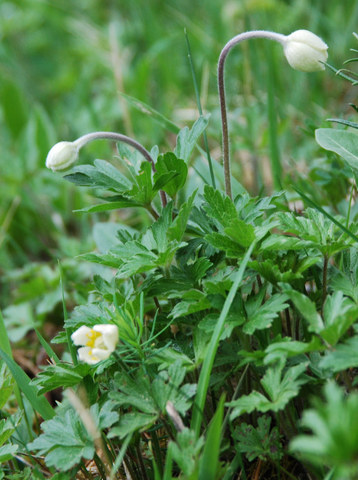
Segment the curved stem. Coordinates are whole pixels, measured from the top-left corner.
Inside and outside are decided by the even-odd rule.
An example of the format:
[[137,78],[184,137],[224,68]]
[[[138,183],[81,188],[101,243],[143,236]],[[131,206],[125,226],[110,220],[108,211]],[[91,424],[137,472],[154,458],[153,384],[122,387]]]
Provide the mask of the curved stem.
[[[156,170],[154,161],[150,153],[138,142],[130,137],[119,133],[111,132],[100,131],[86,134],[78,138],[74,143],[79,150],[85,145],[95,140],[104,139],[116,141],[125,143],[133,147],[142,154],[145,159],[151,163],[153,172],[157,171]],[[164,191],[160,191],[161,201],[164,208],[167,203],[167,199]]]
[[229,140],[227,116],[225,92],[224,69],[227,56],[232,47],[245,40],[253,38],[265,38],[276,41],[283,44],[287,36],[270,31],[258,30],[256,31],[251,31],[242,33],[232,38],[224,47],[219,57],[218,66],[218,85],[220,105],[222,126],[223,156],[225,183],[225,191],[228,196],[232,198],[230,171],[230,163]]

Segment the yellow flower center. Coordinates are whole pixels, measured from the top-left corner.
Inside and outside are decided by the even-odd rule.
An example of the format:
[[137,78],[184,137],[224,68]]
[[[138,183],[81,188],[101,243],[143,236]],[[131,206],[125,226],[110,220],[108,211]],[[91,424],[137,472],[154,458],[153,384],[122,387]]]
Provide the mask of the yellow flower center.
[[95,342],[97,338],[99,338],[102,334],[99,332],[92,330],[91,331],[91,332],[87,334],[88,341],[86,342],[86,346],[92,348],[95,346]]

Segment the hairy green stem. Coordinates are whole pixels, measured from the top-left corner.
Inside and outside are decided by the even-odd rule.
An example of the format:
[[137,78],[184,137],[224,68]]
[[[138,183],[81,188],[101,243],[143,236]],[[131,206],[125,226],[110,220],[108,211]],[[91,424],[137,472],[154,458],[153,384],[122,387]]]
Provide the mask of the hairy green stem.
[[222,128],[223,157],[225,184],[225,193],[232,199],[231,179],[230,174],[230,159],[229,142],[228,125],[225,91],[225,80],[224,76],[225,72],[225,62],[228,54],[233,47],[242,41],[253,38],[264,38],[276,41],[282,44],[284,43],[285,36],[274,32],[261,30],[256,30],[242,33],[232,38],[224,47],[219,57],[218,66],[218,86],[220,105]]
[[[84,135],[79,138],[73,142],[79,150],[85,145],[95,140],[104,139],[125,143],[131,146],[141,153],[145,159],[151,163],[153,172],[157,171],[156,170],[154,161],[150,153],[140,143],[128,136],[114,132],[98,131],[100,132],[92,132]],[[166,195],[164,191],[160,191],[162,205],[164,208],[167,204],[167,200]]]
[[[198,86],[192,57],[190,44],[186,29],[185,30],[185,35],[187,46],[188,54],[188,58],[192,74],[193,80],[196,99],[198,110],[200,115],[203,115],[201,103],[199,90]],[[206,151],[209,168],[212,185],[215,190],[216,184],[215,179],[209,147],[208,142],[206,131],[204,131],[203,134],[204,145]]]

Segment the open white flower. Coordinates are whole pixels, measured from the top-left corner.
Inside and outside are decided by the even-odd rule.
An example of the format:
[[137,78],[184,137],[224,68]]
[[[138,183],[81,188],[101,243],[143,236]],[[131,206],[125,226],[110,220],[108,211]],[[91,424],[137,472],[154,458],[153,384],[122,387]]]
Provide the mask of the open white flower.
[[313,33],[307,30],[297,30],[284,38],[283,45],[285,55],[291,67],[297,70],[305,72],[311,72],[323,70],[325,68],[322,62],[326,62],[328,55],[328,47],[322,39]]
[[49,152],[46,159],[46,167],[51,169],[55,171],[63,170],[69,167],[74,163],[75,163],[78,157],[79,149],[76,143],[74,142],[61,141],[53,146]]
[[80,360],[90,364],[95,364],[108,358],[115,349],[119,338],[117,325],[107,324],[100,324],[92,327],[82,326],[71,335],[71,339],[76,346],[80,345],[82,347],[78,349],[78,355]]

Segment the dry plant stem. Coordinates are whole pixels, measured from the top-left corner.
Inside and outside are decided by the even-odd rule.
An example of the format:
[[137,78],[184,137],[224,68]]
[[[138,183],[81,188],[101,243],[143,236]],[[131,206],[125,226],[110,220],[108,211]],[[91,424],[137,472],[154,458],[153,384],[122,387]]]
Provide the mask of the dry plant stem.
[[[157,171],[156,170],[154,161],[151,155],[140,143],[128,136],[114,132],[103,132],[93,132],[85,135],[77,139],[74,143],[77,145],[78,149],[82,148],[86,144],[95,140],[102,139],[112,140],[118,142],[122,142],[127,144],[131,146],[141,153],[145,159],[151,163],[153,172]],[[160,191],[162,206],[165,207],[167,203],[165,192]]]
[[283,44],[285,37],[284,35],[273,32],[261,30],[251,31],[242,33],[232,38],[224,47],[219,57],[218,66],[218,85],[220,105],[222,128],[223,157],[225,184],[225,190],[227,195],[232,198],[230,171],[230,159],[229,142],[228,127],[226,103],[225,90],[225,81],[224,77],[225,71],[225,61],[229,52],[232,47],[245,40],[253,38],[264,38],[276,41]]

